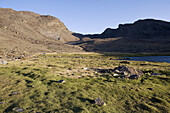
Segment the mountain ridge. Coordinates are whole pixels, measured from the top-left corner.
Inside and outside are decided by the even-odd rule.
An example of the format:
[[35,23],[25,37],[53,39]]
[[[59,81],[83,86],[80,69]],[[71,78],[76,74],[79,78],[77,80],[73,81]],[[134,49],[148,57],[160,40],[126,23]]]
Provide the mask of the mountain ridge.
[[163,20],[147,19],[143,19],[145,20],[140,20],[136,21],[133,23],[123,24],[119,24],[119,27],[116,29],[107,28],[104,32],[100,34],[88,35],[84,35],[76,33],[73,33],[73,35],[79,37],[81,41],[76,42],[72,42],[71,44],[76,45],[78,45],[82,47],[87,51],[100,52],[111,52],[130,53],[170,53],[170,22],[162,21]]
[[16,58],[20,56],[23,56],[36,53],[45,52],[61,52],[82,51],[82,49],[81,48],[77,46],[73,46],[65,44],[66,43],[70,41],[74,41],[79,40],[79,39],[71,34],[73,33],[69,31],[64,24],[58,18],[48,15],[43,15],[37,14],[33,12],[27,11],[16,11],[12,9],[6,8],[0,8],[0,44],[1,42],[0,49],[0,56],[3,57]]
[[170,53],[170,23],[162,20],[148,19],[139,20],[134,22],[135,23],[119,24],[117,29],[108,28],[100,34],[89,35],[85,35],[69,31],[65,25],[57,18],[53,16],[36,14],[36,13],[28,11],[16,11],[12,9],[6,8],[0,8],[0,57],[3,58],[17,58],[21,56],[26,56],[32,54],[46,52],[52,53],[53,52],[63,52],[67,53],[74,52],[99,52],[99,53],[103,52],[126,53]]

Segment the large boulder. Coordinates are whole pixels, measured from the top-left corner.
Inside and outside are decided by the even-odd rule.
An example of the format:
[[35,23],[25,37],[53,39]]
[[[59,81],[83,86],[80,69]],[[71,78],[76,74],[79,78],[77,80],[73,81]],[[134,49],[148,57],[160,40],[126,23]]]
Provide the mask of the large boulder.
[[0,60],[0,64],[2,64],[6,65],[8,62],[5,60]]
[[105,105],[107,104],[99,97],[93,102],[96,104],[100,106]]
[[144,73],[142,71],[135,69],[131,67],[128,67],[123,65],[121,66],[115,67],[113,71],[114,72],[118,74],[122,74],[121,75],[129,77],[131,75],[141,75]]

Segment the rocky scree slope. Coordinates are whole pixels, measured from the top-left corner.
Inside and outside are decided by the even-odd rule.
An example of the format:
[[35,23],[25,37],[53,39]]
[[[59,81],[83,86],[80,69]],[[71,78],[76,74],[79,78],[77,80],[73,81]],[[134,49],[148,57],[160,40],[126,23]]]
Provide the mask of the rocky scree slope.
[[52,16],[46,15],[40,15],[32,12],[24,11],[16,11],[11,9],[5,8],[0,8],[0,56],[2,57],[13,58],[18,57],[22,55],[25,56],[25,55],[43,52],[72,52],[83,51],[80,47],[64,44],[70,41],[74,41],[78,40],[78,38],[72,35],[72,34],[60,20]]

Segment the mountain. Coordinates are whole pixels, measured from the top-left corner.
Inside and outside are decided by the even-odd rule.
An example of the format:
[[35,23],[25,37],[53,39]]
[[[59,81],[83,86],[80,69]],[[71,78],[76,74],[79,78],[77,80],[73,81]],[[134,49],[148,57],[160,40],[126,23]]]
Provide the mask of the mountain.
[[84,48],[84,50],[88,51],[103,52],[110,52],[129,53],[170,53],[170,22],[168,22],[160,20],[149,19],[145,19],[143,20],[139,20],[133,23],[127,24],[120,24],[118,28],[116,29],[107,28],[104,32],[100,34],[88,35],[84,35],[76,33],[73,33],[73,35],[79,37],[81,41],[76,41],[69,44],[78,45]]
[[139,20],[133,23],[127,24],[120,24],[118,28],[116,29],[107,28],[103,33],[99,34],[89,35],[85,35],[77,33],[73,33],[67,29],[65,25],[57,18],[49,15],[42,15],[27,11],[16,11],[11,9],[5,8],[0,8],[0,57],[7,58],[17,58],[22,56],[26,56],[32,54],[46,52],[82,52],[83,50],[93,52],[106,52],[129,53],[170,53],[170,22],[159,20],[149,19]]
[[83,50],[79,47],[66,44],[64,44],[70,41],[75,41],[79,40],[78,38],[72,35],[72,34],[60,20],[55,17],[47,15],[40,15],[32,12],[26,11],[16,11],[11,9],[5,8],[0,8],[0,55],[1,57],[14,58],[31,54],[43,52],[79,52]]

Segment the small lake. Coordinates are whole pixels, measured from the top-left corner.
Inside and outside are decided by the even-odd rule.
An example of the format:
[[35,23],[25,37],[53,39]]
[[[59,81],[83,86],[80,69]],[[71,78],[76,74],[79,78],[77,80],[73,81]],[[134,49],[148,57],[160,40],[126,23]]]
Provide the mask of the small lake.
[[123,57],[126,59],[136,61],[144,61],[157,62],[165,62],[170,63],[170,56],[143,56],[141,57]]

